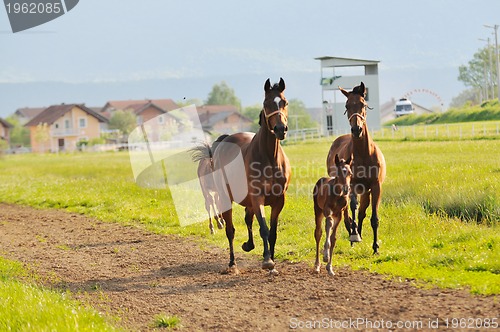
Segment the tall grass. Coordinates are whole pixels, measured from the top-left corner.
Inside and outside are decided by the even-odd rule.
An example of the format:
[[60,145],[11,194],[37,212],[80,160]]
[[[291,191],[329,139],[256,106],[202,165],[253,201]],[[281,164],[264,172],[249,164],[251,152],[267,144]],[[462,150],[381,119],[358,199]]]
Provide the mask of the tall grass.
[[[380,215],[380,256],[373,256],[371,246],[372,233],[368,220],[364,228],[363,242],[351,248],[347,238],[347,233],[342,227],[334,258],[334,264],[372,271],[446,287],[465,287],[478,294],[500,294],[500,263],[498,259],[500,207],[500,144],[496,141],[464,141],[450,142],[416,142],[386,141],[379,143],[385,155],[388,167]],[[209,234],[207,221],[180,228],[168,191],[144,189],[134,185],[127,153],[105,153],[99,154],[5,156],[0,162],[0,200],[43,208],[60,208],[93,216],[103,220],[137,225],[159,233],[173,233],[196,236],[201,240],[227,248],[224,231],[218,231],[214,237]],[[326,173],[325,160],[331,141],[321,140],[310,144],[298,144],[284,147],[293,167],[293,175],[285,206],[280,218],[276,256],[280,259],[313,262],[314,250],[314,217],[311,191],[316,180]],[[246,227],[243,220],[243,209],[235,205],[236,248],[246,240]],[[262,248],[256,234],[257,247],[252,254],[260,256]],[[236,255],[245,255],[240,249]]]

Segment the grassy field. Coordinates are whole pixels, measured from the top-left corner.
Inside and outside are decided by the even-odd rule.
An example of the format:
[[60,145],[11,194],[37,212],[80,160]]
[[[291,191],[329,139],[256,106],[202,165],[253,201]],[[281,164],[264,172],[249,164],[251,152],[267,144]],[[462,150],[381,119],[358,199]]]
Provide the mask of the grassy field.
[[93,309],[84,307],[76,301],[70,299],[70,294],[54,292],[37,286],[32,275],[18,263],[0,257],[0,331],[118,331]]
[[496,121],[500,120],[500,105],[497,99],[491,100],[485,102],[480,105],[470,106],[472,105],[465,105],[460,108],[452,108],[442,113],[433,113],[417,115],[412,114],[407,116],[400,117],[390,121],[386,124],[390,125],[394,124],[399,125],[431,124],[445,124],[462,122],[463,123],[481,121]]
[[[493,140],[463,141],[383,141],[379,143],[386,157],[388,171],[380,214],[380,255],[373,257],[371,246],[372,234],[368,219],[364,228],[364,241],[351,248],[344,228],[340,228],[340,236],[334,256],[334,264],[381,273],[398,278],[415,280],[415,284],[467,289],[476,294],[500,294],[500,262],[498,253],[500,244],[500,143]],[[203,243],[207,242],[226,247],[227,241],[222,230],[211,236],[206,221],[183,227],[179,226],[172,201],[167,190],[143,189],[134,183],[127,152],[117,153],[4,156],[0,161],[0,201],[45,208],[58,208],[86,214],[103,220],[136,225],[160,233],[176,233],[184,235],[195,235]],[[276,256],[280,259],[309,262],[312,268],[314,252],[312,189],[316,180],[325,173],[325,159],[331,142],[322,140],[311,143],[285,146],[294,171],[285,207],[280,219]],[[235,208],[236,246],[238,255],[245,255],[239,247],[246,237],[242,208]],[[262,247],[257,234],[255,255],[261,255]]]

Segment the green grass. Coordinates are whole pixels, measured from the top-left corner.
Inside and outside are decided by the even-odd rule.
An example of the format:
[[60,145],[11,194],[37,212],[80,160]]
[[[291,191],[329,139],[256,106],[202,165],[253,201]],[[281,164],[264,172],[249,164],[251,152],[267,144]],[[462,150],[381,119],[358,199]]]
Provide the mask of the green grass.
[[180,318],[174,315],[175,316],[168,316],[164,314],[159,314],[154,317],[153,327],[158,328],[163,328],[172,329],[180,327]]
[[[500,261],[498,257],[500,242],[499,222],[500,217],[500,144],[495,140],[463,141],[383,141],[379,143],[385,155],[388,167],[380,215],[380,255],[373,257],[371,246],[372,233],[368,215],[364,225],[363,242],[351,248],[345,229],[341,226],[334,256],[334,264],[415,280],[416,284],[455,288],[466,288],[476,294],[500,294]],[[227,248],[227,241],[223,230],[211,237],[206,221],[180,228],[176,219],[174,206],[167,190],[142,189],[134,184],[127,153],[89,154],[4,156],[0,161],[0,196],[2,201],[44,208],[60,208],[93,216],[102,220],[136,225],[156,232],[193,235],[200,240]],[[311,192],[316,180],[325,174],[325,159],[330,145],[330,141],[321,140],[310,143],[285,146],[294,171],[285,207],[280,217],[276,255],[278,259],[314,262],[314,222]],[[237,256],[245,255],[240,247],[247,237],[242,208],[235,207],[235,218]],[[262,244],[256,231],[256,246],[253,255],[261,256]]]
[[86,307],[71,299],[71,295],[67,293],[61,293],[45,289],[36,285],[31,279],[30,273],[24,269],[20,263],[0,258],[0,331],[118,331],[93,309]]
[[493,100],[487,101],[480,105],[472,106],[468,105],[461,108],[452,108],[446,112],[429,114],[415,115],[414,114],[397,118],[386,123],[386,124],[390,125],[394,124],[404,126],[419,124],[440,124],[464,122],[487,121],[500,120],[500,106],[497,99]]

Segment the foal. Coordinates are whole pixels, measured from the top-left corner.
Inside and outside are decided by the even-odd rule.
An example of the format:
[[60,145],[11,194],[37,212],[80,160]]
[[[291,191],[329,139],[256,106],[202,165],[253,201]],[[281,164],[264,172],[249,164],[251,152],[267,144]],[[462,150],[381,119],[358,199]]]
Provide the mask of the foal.
[[315,269],[316,273],[320,273],[319,249],[319,245],[322,235],[322,219],[326,218],[325,230],[326,236],[323,252],[323,261],[327,263],[326,268],[329,275],[333,277],[334,273],[331,265],[333,251],[336,241],[336,234],[338,226],[342,218],[342,213],[347,217],[348,196],[352,174],[350,167],[351,157],[346,160],[340,158],[335,154],[335,159],[336,177],[323,177],[318,180],[314,188],[313,195],[316,226],[315,230],[316,250],[316,254]]

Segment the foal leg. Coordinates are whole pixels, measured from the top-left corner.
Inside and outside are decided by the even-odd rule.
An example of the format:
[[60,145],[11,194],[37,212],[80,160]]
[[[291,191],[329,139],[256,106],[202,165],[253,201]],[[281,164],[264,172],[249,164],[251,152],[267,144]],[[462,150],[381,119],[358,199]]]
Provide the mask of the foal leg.
[[[328,263],[330,260],[330,255],[329,257],[331,246],[331,233],[333,226],[333,221],[332,216],[330,211],[326,211],[328,212],[325,212],[326,219],[325,228],[325,241],[323,251],[323,262]],[[327,265],[327,269],[328,271],[328,267]]]
[[255,247],[253,240],[253,234],[252,227],[254,214],[252,210],[246,206],[245,211],[245,222],[247,226],[248,236],[248,241],[243,243],[242,245],[242,249],[246,252],[248,252],[254,249]]
[[321,264],[319,258],[319,252],[320,242],[322,235],[322,222],[324,217],[323,214],[322,209],[318,207],[316,201],[314,205],[315,217],[315,233],[314,233],[316,244],[316,253],[315,268],[315,272],[318,273],[320,272],[320,268]]
[[336,235],[339,224],[341,220],[341,213],[339,213],[339,215],[333,217],[333,222],[332,231],[330,237],[330,245],[329,258],[328,263],[326,267],[327,271],[330,276],[334,276],[335,272],[334,274],[332,266],[333,251],[336,244]]

